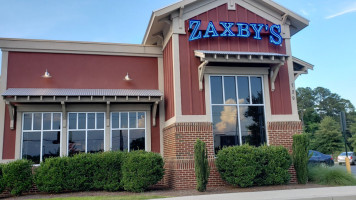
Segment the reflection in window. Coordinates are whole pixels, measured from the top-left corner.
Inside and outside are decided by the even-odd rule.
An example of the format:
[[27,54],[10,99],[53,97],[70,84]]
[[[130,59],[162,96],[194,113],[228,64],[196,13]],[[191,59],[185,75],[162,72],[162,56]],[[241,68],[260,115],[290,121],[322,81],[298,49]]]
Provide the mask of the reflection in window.
[[24,113],[23,116],[22,139],[22,158],[25,159],[32,160],[36,165],[43,161],[47,158],[52,157],[56,157],[60,156],[60,150],[61,120],[61,113]]
[[80,153],[95,153],[104,151],[104,113],[69,113],[69,119],[68,142],[68,155],[71,156]]
[[[248,144],[256,146],[259,146],[266,143],[265,122],[264,113],[262,82],[262,77],[254,76],[210,76],[211,91],[212,113],[214,143],[215,153],[222,148],[226,146],[233,146],[243,144]],[[224,102],[223,102],[219,99],[224,99]]]
[[146,112],[115,112],[111,113],[111,117],[112,121],[111,126],[111,149],[115,151],[116,150],[126,151],[139,150],[145,150],[145,145],[146,123]]

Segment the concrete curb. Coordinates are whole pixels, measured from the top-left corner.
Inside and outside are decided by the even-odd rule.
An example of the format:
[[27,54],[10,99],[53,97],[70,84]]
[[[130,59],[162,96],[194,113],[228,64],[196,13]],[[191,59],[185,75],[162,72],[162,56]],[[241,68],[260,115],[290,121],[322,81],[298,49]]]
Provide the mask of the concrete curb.
[[189,196],[183,197],[165,198],[168,200],[217,200],[215,199],[222,200],[275,200],[356,200],[356,186],[348,186],[344,187],[334,187],[316,188],[304,189],[282,190],[271,191],[253,192],[233,193],[217,194],[205,195]]

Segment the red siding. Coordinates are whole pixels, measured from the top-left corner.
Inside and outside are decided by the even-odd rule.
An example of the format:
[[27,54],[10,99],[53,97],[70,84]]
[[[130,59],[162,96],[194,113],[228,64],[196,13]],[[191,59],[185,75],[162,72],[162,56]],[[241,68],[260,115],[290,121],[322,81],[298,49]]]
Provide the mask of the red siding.
[[[160,153],[160,122],[159,113],[159,109],[157,109],[156,122],[156,127],[152,126],[151,127],[151,151],[156,153]],[[151,121],[152,123],[153,116],[151,117]]]
[[[118,56],[89,55],[67,54],[37,53],[32,53],[10,52],[9,56],[7,88],[67,88],[90,89],[158,89],[158,58]],[[47,79],[41,78],[47,68],[53,78]],[[128,71],[133,80],[129,82],[122,80]]]
[[[5,112],[5,120],[4,129],[3,148],[3,152],[2,159],[14,159],[15,157],[15,150],[16,134],[16,130],[11,130],[10,127],[10,119],[8,109],[6,105]],[[16,127],[16,124],[15,125]]]
[[[234,51],[251,52],[271,52],[285,54],[286,52],[284,41],[282,46],[277,46],[270,43],[267,36],[262,36],[263,40],[256,40],[252,37],[248,38],[243,38],[235,37],[229,38],[223,37],[203,39],[189,42],[189,34],[179,36],[180,54],[181,89],[182,101],[182,111],[183,115],[203,115],[206,113],[205,108],[205,91],[199,91],[198,84],[198,66],[200,65],[200,61],[194,54],[194,50]],[[202,29],[205,29],[209,21],[213,21],[217,25],[221,21],[256,23],[273,24],[265,19],[238,5],[236,11],[227,10],[227,3],[197,16],[191,19],[202,20]],[[276,81],[276,92],[271,93],[271,99],[273,100],[272,113],[287,114],[291,114],[291,109],[290,92],[287,65],[281,68],[280,74]],[[185,24],[187,31],[189,26],[189,21],[187,20]],[[237,27],[233,27],[232,31],[237,32]]]
[[174,103],[174,92],[173,63],[173,56],[172,41],[172,37],[169,42],[167,44],[163,52],[164,72],[164,89],[165,109],[165,119],[166,121],[170,119],[175,116]]

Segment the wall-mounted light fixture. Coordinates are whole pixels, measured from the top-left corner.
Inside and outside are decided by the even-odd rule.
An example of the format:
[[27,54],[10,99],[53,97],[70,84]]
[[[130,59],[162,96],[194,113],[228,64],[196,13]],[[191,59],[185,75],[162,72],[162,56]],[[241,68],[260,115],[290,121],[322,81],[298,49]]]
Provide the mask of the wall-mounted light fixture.
[[129,75],[129,73],[127,73],[127,74],[124,78],[125,81],[131,81],[132,80]]
[[51,78],[52,77],[48,71],[47,68],[44,74],[44,75],[41,76],[44,78]]

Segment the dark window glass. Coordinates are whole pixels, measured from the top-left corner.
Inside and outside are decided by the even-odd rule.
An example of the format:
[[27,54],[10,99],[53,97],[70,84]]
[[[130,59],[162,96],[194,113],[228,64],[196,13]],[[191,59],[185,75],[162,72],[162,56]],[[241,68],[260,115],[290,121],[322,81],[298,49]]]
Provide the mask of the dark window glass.
[[43,130],[51,130],[51,120],[52,116],[51,113],[44,113],[43,116]]
[[224,77],[224,82],[225,100],[225,104],[237,104],[236,97],[236,86],[235,77]]
[[214,106],[212,107],[213,119],[213,123],[214,143],[214,147],[216,154],[218,150],[219,150],[225,146],[230,146],[239,145],[239,135],[238,131],[237,114],[237,107],[235,106]]
[[78,129],[86,129],[86,113],[78,113]]
[[61,128],[61,114],[59,113],[53,113],[53,130],[60,130]]
[[112,128],[119,128],[119,113],[112,113]]
[[263,100],[262,85],[262,81],[261,77],[252,77],[250,78],[251,84],[251,89],[253,104],[263,104]]
[[97,125],[96,129],[104,129],[104,113],[98,113],[96,114],[97,120]]
[[137,120],[136,116],[136,112],[130,112],[129,114],[129,118],[130,128],[137,128],[136,123],[136,118]]
[[69,141],[68,152],[69,156],[70,156],[83,152],[85,152],[85,145],[86,147],[85,140],[85,131],[69,131]]
[[87,153],[91,153],[102,152],[104,151],[104,131],[100,130],[95,130],[97,131],[88,131],[87,136],[88,137],[87,140],[88,144],[87,145]]
[[119,128],[128,128],[128,113],[120,113],[121,117],[121,127]]
[[222,77],[220,76],[211,76],[210,83],[211,81],[211,94],[212,104],[223,104],[223,94],[222,81]]
[[145,128],[145,122],[146,124],[145,119],[145,113],[143,112],[139,112],[138,115],[138,128]]
[[137,130],[137,129],[135,130],[130,130],[130,151],[137,150],[145,150],[145,130],[141,129],[142,130]]
[[41,129],[42,121],[42,113],[34,113],[33,128],[33,130],[41,130],[42,128]]
[[42,148],[43,162],[46,158],[53,157],[58,157],[60,154],[60,132],[58,131],[45,131],[47,132],[43,132],[43,141]]
[[114,151],[119,150],[123,151],[126,150],[127,152],[128,148],[128,131],[126,130],[113,130],[112,133],[112,150]]
[[35,164],[39,164],[40,162],[40,156],[41,138],[41,132],[23,132],[22,157],[24,159],[32,160]]
[[23,130],[32,130],[32,113],[26,113],[28,114],[24,114]]
[[88,114],[87,125],[87,129],[95,129],[95,113],[88,113],[87,116]]
[[264,119],[264,107],[262,106],[240,106],[240,116],[241,130],[242,140],[243,144],[247,144],[255,146],[259,146],[266,143],[266,137]]
[[77,129],[77,114],[75,113],[69,113],[69,129]]
[[238,77],[238,92],[239,104],[249,104],[250,102],[249,84],[249,80],[248,77]]

